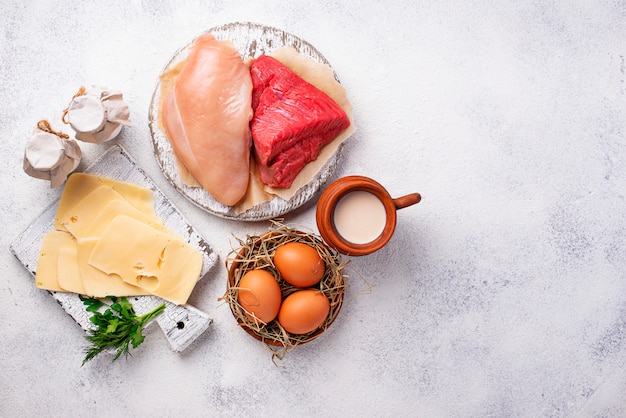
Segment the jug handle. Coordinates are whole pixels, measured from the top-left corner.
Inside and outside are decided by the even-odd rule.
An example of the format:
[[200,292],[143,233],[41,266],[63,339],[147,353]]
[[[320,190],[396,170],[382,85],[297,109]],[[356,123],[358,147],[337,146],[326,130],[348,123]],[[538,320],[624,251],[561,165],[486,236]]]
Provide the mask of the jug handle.
[[396,208],[396,209],[400,209],[417,204],[421,201],[421,195],[418,193],[414,193],[393,199],[392,200]]

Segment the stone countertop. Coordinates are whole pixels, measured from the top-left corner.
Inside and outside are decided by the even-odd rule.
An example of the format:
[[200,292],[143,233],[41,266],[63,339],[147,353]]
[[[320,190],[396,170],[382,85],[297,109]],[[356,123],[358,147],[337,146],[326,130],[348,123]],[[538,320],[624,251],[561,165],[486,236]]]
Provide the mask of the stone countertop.
[[[576,1],[564,6],[553,2],[428,1],[360,2],[356,5],[324,0],[313,2],[195,1],[65,2],[4,2],[0,3],[0,162],[4,168],[0,209],[4,225],[1,241],[0,416],[222,416],[405,416],[409,417],[626,416],[626,6],[621,2]],[[322,337],[293,351],[275,366],[267,349],[238,328],[227,305],[217,299],[225,293],[225,260],[239,237],[267,230],[268,222],[237,222],[212,216],[183,198],[163,176],[153,153],[148,124],[148,108],[159,73],[176,50],[205,30],[230,22],[255,22],[283,29],[312,43],[330,61],[353,103],[357,132],[349,139],[333,179],[352,174],[370,175],[396,196],[420,191],[424,201],[398,213],[398,227],[389,245],[373,255],[350,259],[348,297],[336,322]],[[213,318],[211,328],[183,353],[171,352],[163,334],[152,331],[131,357],[114,362],[105,354],[81,367],[84,333],[47,292],[35,289],[31,275],[9,251],[9,245],[61,192],[22,172],[23,147],[39,119],[49,119],[56,129],[70,129],[59,121],[77,87],[88,83],[123,90],[134,123],[116,139],[219,254],[219,263],[197,287],[189,302]],[[286,216],[285,221],[315,229],[315,199]],[[82,171],[110,145],[84,144]]]

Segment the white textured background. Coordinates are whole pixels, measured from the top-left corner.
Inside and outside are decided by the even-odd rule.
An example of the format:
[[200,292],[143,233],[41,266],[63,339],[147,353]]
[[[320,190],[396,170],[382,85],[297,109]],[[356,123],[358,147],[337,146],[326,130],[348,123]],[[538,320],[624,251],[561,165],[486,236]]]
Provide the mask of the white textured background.
[[[294,1],[123,1],[30,2],[3,0],[0,4],[0,214],[3,226],[0,243],[0,416],[195,416],[626,417],[626,4],[623,0],[531,1],[413,1],[380,2]],[[420,205],[401,210],[397,232],[388,247],[373,255],[353,260],[349,298],[333,327],[321,338],[292,352],[275,368],[266,349],[237,327],[227,306],[218,302],[226,283],[224,260],[238,236],[265,230],[266,223],[240,223],[209,216],[182,198],[164,178],[153,155],[146,115],[157,76],[175,50],[208,28],[233,21],[250,21],[278,27],[309,41],[329,59],[353,102],[358,132],[350,139],[336,177],[360,173],[377,179],[395,196],[418,191],[425,197]],[[183,355],[171,353],[162,334],[153,331],[132,358],[112,363],[106,355],[81,368],[83,333],[48,294],[35,288],[31,278],[9,251],[9,243],[61,192],[21,172],[23,146],[39,118],[47,118],[59,129],[61,112],[81,84],[101,84],[124,91],[135,127],[124,130],[117,142],[126,148],[222,257],[219,265],[196,290],[190,302],[215,318],[210,330]],[[286,217],[286,221],[315,227],[313,202]],[[85,144],[82,170],[107,146]]]

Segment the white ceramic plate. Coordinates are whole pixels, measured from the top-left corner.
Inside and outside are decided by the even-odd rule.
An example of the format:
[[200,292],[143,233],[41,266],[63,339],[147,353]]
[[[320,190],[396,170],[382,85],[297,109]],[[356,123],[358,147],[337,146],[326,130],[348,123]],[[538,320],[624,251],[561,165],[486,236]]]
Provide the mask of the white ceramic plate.
[[[189,244],[198,250],[203,255],[203,266],[200,278],[204,277],[217,261],[218,257],[208,242],[200,236],[147,175],[119,145],[113,145],[84,172],[127,182],[151,189],[153,193],[155,211],[169,229],[175,232]],[[180,352],[186,348],[209,327],[212,321],[205,313],[190,305],[178,306],[154,296],[128,297],[138,314],[147,313],[161,303],[166,303],[166,309],[156,320],[166,337],[173,351]],[[53,229],[58,205],[58,199],[43,211],[11,245],[11,250],[33,277],[36,275],[39,254],[45,235]],[[52,296],[73,319],[85,330],[94,327],[88,318],[92,315],[86,312],[84,305],[77,294],[65,292],[49,292]]]
[[[158,121],[159,117],[158,112],[160,99],[161,85],[157,82],[149,111],[149,122],[155,154],[161,169],[168,181],[186,198],[201,208],[217,216],[237,220],[256,221],[269,219],[280,216],[299,207],[310,200],[331,175],[341,154],[343,146],[339,145],[338,149],[311,181],[296,192],[291,199],[285,200],[277,196],[271,200],[257,205],[238,215],[232,208],[221,203],[212,197],[207,191],[200,187],[189,187],[181,181],[172,148],[164,132],[160,129]],[[232,23],[207,30],[218,39],[232,41],[244,60],[254,58],[285,46],[290,46],[303,55],[323,64],[330,65],[319,51],[310,44],[294,35],[272,27],[250,23]],[[163,71],[186,57],[193,40],[176,52]]]

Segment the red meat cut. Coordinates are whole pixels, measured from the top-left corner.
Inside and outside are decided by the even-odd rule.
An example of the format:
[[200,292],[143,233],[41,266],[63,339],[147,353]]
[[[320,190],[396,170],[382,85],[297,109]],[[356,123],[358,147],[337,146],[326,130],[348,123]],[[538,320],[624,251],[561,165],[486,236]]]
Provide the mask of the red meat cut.
[[252,98],[253,118],[250,124],[254,147],[255,156],[262,182],[274,187],[288,188],[305,165],[318,157],[324,145],[328,144],[342,131],[349,127],[350,121],[344,110],[328,95],[300,77],[274,58],[263,55],[252,61],[250,68],[253,85]]

